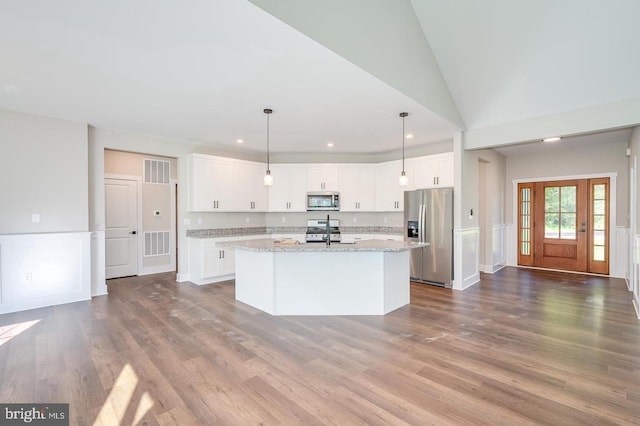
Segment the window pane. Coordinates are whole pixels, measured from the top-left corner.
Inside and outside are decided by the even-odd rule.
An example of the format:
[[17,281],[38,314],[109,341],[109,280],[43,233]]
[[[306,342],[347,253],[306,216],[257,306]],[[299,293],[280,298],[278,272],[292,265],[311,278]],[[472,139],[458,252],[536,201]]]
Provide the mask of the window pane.
[[597,215],[595,216],[594,217],[594,229],[596,230],[600,230],[604,231],[605,229],[605,216],[601,215]]
[[522,228],[530,228],[529,224],[530,222],[530,217],[528,216],[522,216]]
[[545,238],[559,238],[559,214],[555,213],[545,213]]
[[562,213],[561,216],[561,226],[560,239],[576,239],[576,213]]
[[605,232],[603,231],[594,231],[593,234],[593,239],[594,245],[599,246],[604,246],[605,244]]
[[596,184],[598,185],[594,185],[594,199],[601,199],[601,200],[605,199],[605,185],[603,184]]
[[576,186],[566,186],[561,188],[560,196],[561,202],[561,212],[576,212]]
[[596,246],[595,248],[594,246],[593,256],[593,260],[600,261],[605,261],[605,248],[602,246]]
[[605,213],[605,201],[603,200],[595,200],[594,203],[594,214],[600,215],[604,215]]
[[529,255],[530,253],[530,243],[528,242],[522,242],[521,249],[521,254],[524,255]]
[[529,197],[530,189],[528,188],[523,188],[521,194],[522,201],[525,202],[529,201]]
[[522,229],[522,233],[521,238],[522,241],[530,241],[530,230],[528,229]]
[[545,187],[545,212],[558,212],[560,204],[559,203],[559,187]]

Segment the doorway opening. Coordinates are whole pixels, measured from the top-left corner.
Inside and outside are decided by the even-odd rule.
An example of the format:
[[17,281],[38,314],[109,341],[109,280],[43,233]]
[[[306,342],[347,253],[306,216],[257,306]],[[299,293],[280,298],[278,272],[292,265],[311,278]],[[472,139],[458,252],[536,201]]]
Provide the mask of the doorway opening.
[[538,267],[588,273],[609,274],[610,216],[610,180],[607,176],[600,178],[534,182],[523,182],[518,184],[518,265]]
[[104,149],[105,203],[105,250],[106,263],[105,279],[135,275],[144,275],[174,271],[177,267],[177,164],[177,158]]

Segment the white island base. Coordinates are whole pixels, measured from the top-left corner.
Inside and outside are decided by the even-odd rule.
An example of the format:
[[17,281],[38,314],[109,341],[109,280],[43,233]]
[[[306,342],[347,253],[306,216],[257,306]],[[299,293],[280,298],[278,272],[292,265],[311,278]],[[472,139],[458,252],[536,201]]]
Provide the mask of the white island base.
[[234,244],[236,264],[235,291],[237,300],[273,315],[383,315],[408,304],[410,300],[409,249],[405,243],[390,243],[393,250],[358,250],[338,244],[321,251],[313,247],[299,247],[281,250],[258,249]]

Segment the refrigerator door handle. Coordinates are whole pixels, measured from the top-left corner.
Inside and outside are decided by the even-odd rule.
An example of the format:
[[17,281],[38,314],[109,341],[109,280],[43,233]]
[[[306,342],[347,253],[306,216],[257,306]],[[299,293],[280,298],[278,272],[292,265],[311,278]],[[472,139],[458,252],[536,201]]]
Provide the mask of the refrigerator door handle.
[[419,206],[418,231],[418,238],[419,242],[422,242],[423,224],[423,215],[422,217],[423,211],[423,207],[421,203]]
[[421,226],[422,224],[421,242],[426,242],[426,219],[427,221],[426,214],[426,204],[421,205],[422,213],[422,217]]

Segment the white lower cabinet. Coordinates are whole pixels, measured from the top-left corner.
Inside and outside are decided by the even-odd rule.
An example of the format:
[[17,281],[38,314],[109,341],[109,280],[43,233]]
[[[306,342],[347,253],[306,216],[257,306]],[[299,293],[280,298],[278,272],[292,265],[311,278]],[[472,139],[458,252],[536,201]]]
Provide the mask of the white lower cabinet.
[[233,279],[235,275],[235,253],[234,249],[226,247],[220,245],[221,242],[263,238],[269,238],[268,236],[258,235],[252,236],[231,237],[211,238],[188,238],[188,251],[189,281],[199,285],[214,283]]

